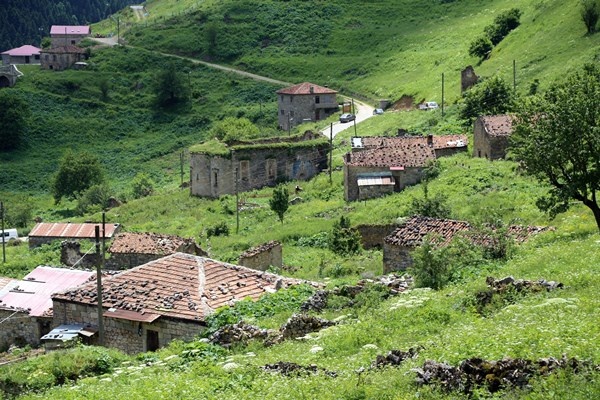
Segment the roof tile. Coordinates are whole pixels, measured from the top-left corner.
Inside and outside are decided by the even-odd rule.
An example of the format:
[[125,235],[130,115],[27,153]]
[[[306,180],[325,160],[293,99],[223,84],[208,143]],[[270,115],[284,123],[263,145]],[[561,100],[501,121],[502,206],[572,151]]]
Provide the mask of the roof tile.
[[307,82],[302,83],[278,90],[276,93],[279,94],[299,95],[322,94],[336,94],[337,92],[335,90]]

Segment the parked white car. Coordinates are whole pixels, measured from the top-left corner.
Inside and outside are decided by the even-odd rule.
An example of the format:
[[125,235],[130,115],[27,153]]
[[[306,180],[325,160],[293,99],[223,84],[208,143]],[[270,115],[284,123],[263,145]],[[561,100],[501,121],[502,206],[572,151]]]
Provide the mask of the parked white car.
[[8,242],[19,239],[18,234],[16,229],[6,229],[4,230],[4,234],[2,237],[2,232],[0,229],[0,242],[8,243]]
[[422,110],[427,110],[438,109],[439,107],[437,103],[438,102],[429,101],[431,102],[426,102],[419,105],[419,109]]

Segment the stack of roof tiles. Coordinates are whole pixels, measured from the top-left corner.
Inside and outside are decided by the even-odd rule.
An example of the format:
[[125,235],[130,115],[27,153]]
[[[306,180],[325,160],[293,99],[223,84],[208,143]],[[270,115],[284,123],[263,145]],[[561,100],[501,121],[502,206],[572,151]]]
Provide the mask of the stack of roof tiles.
[[181,250],[182,246],[189,244],[194,244],[193,239],[187,239],[174,235],[168,235],[152,233],[134,233],[129,232],[118,234],[115,238],[108,251],[113,254],[121,253],[169,255]]
[[[102,304],[106,308],[112,308],[142,315],[147,314],[196,321],[201,321],[218,307],[231,304],[248,297],[256,301],[264,292],[272,292],[278,289],[305,282],[218,261],[207,258],[181,253],[175,253],[103,280]],[[91,305],[97,305],[96,283],[92,283],[54,295],[52,299]]]
[[481,118],[485,131],[491,136],[508,136],[512,133],[512,129],[513,119],[510,115],[495,115],[491,116],[482,116]]

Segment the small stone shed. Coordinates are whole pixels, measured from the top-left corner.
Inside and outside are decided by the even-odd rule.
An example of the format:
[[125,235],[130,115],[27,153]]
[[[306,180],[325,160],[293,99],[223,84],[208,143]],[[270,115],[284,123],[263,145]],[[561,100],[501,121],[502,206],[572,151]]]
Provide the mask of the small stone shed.
[[1,53],[3,65],[24,64],[40,64],[40,53],[41,49],[34,46],[29,45],[25,45],[20,47],[12,49],[6,51]]
[[[383,264],[384,274],[393,271],[403,271],[412,265],[413,261],[410,253],[423,243],[425,237],[430,234],[436,234],[439,238],[438,245],[445,246],[458,234],[472,232],[474,227],[465,221],[428,217],[416,215],[409,218],[384,239],[383,254]],[[519,243],[528,239],[531,235],[543,232],[553,228],[545,227],[510,225],[507,230],[507,234]],[[490,238],[485,236],[470,236],[474,244],[486,245],[490,244]]]
[[42,336],[50,331],[52,323],[52,305],[51,294],[75,287],[96,277],[93,272],[43,266],[39,266],[21,280],[0,279],[0,352],[12,345],[22,346],[28,344],[34,346],[38,345]]
[[490,160],[496,160],[505,158],[507,149],[509,145],[509,137],[512,133],[513,127],[513,117],[509,115],[495,115],[491,116],[482,116],[477,119],[474,124],[473,153],[473,157],[477,157],[486,158]]
[[252,248],[240,255],[239,262],[240,265],[250,268],[263,271],[267,270],[271,266],[282,268],[283,263],[282,258],[282,246],[280,242],[276,241],[271,241]]
[[339,106],[336,99],[337,91],[308,82],[305,82],[276,91],[278,98],[278,121],[280,129],[287,130],[304,122],[309,121],[318,121],[326,118],[339,111]]
[[[58,240],[62,241],[67,240],[95,240],[95,227],[100,226],[100,235],[102,236],[102,223],[37,223],[29,234],[29,247],[32,248],[38,247],[44,244],[48,244]],[[120,224],[113,224],[105,223],[105,235],[106,239],[111,239],[120,229]]]
[[[237,301],[247,298],[256,300],[263,294],[305,282],[185,253],[175,253],[104,279],[102,296],[105,337],[105,345],[131,354],[158,349],[175,339],[191,340],[205,328],[205,318],[221,306],[232,305]],[[52,296],[54,311],[53,326],[81,324],[98,325],[96,283],[90,283]]]
[[407,186],[416,184],[422,179],[424,166],[438,157],[447,156],[466,151],[468,142],[466,135],[430,135],[426,136],[370,137],[352,137],[352,151],[346,154],[344,160],[344,175],[345,201],[365,200],[378,197],[403,190]]
[[321,135],[307,130],[303,135],[277,137],[230,144],[214,141],[195,146],[190,149],[190,175],[191,179],[190,190],[192,195],[215,198],[225,195],[257,189],[267,186],[273,186],[282,181],[291,180],[308,180],[327,168],[327,157],[329,146],[328,140]]
[[169,235],[153,233],[147,233],[124,232],[117,234],[108,250],[110,257],[106,263],[108,268],[115,270],[129,269],[178,252],[202,256],[207,256],[207,253],[201,249],[199,245],[191,238],[184,238],[174,235]]
[[66,45],[68,46],[52,47],[41,51],[40,56],[41,60],[40,61],[42,69],[61,71],[69,68],[78,62],[84,61],[86,58],[84,49],[74,45]]

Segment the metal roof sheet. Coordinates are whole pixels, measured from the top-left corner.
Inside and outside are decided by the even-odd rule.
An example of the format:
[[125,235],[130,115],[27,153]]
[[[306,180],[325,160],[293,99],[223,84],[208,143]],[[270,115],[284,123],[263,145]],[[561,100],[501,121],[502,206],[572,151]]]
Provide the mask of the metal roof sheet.
[[89,35],[91,31],[90,26],[72,26],[56,25],[52,25],[50,31],[50,35]]
[[12,49],[6,51],[1,53],[2,54],[13,56],[26,56],[39,55],[41,49],[34,46],[29,45],[25,45],[20,47]]
[[40,266],[39,266],[30,273],[22,280],[15,280],[9,283],[0,293],[0,305],[7,308],[28,310],[30,316],[42,316],[52,309],[52,302],[51,295],[80,285],[90,280],[95,274],[95,272]]
[[[100,226],[100,235],[102,235],[102,223],[37,223],[29,234],[29,237],[49,237],[64,238],[87,239],[95,239],[95,226]],[[112,238],[115,233],[119,228],[119,224],[105,223],[105,234],[106,238]]]

